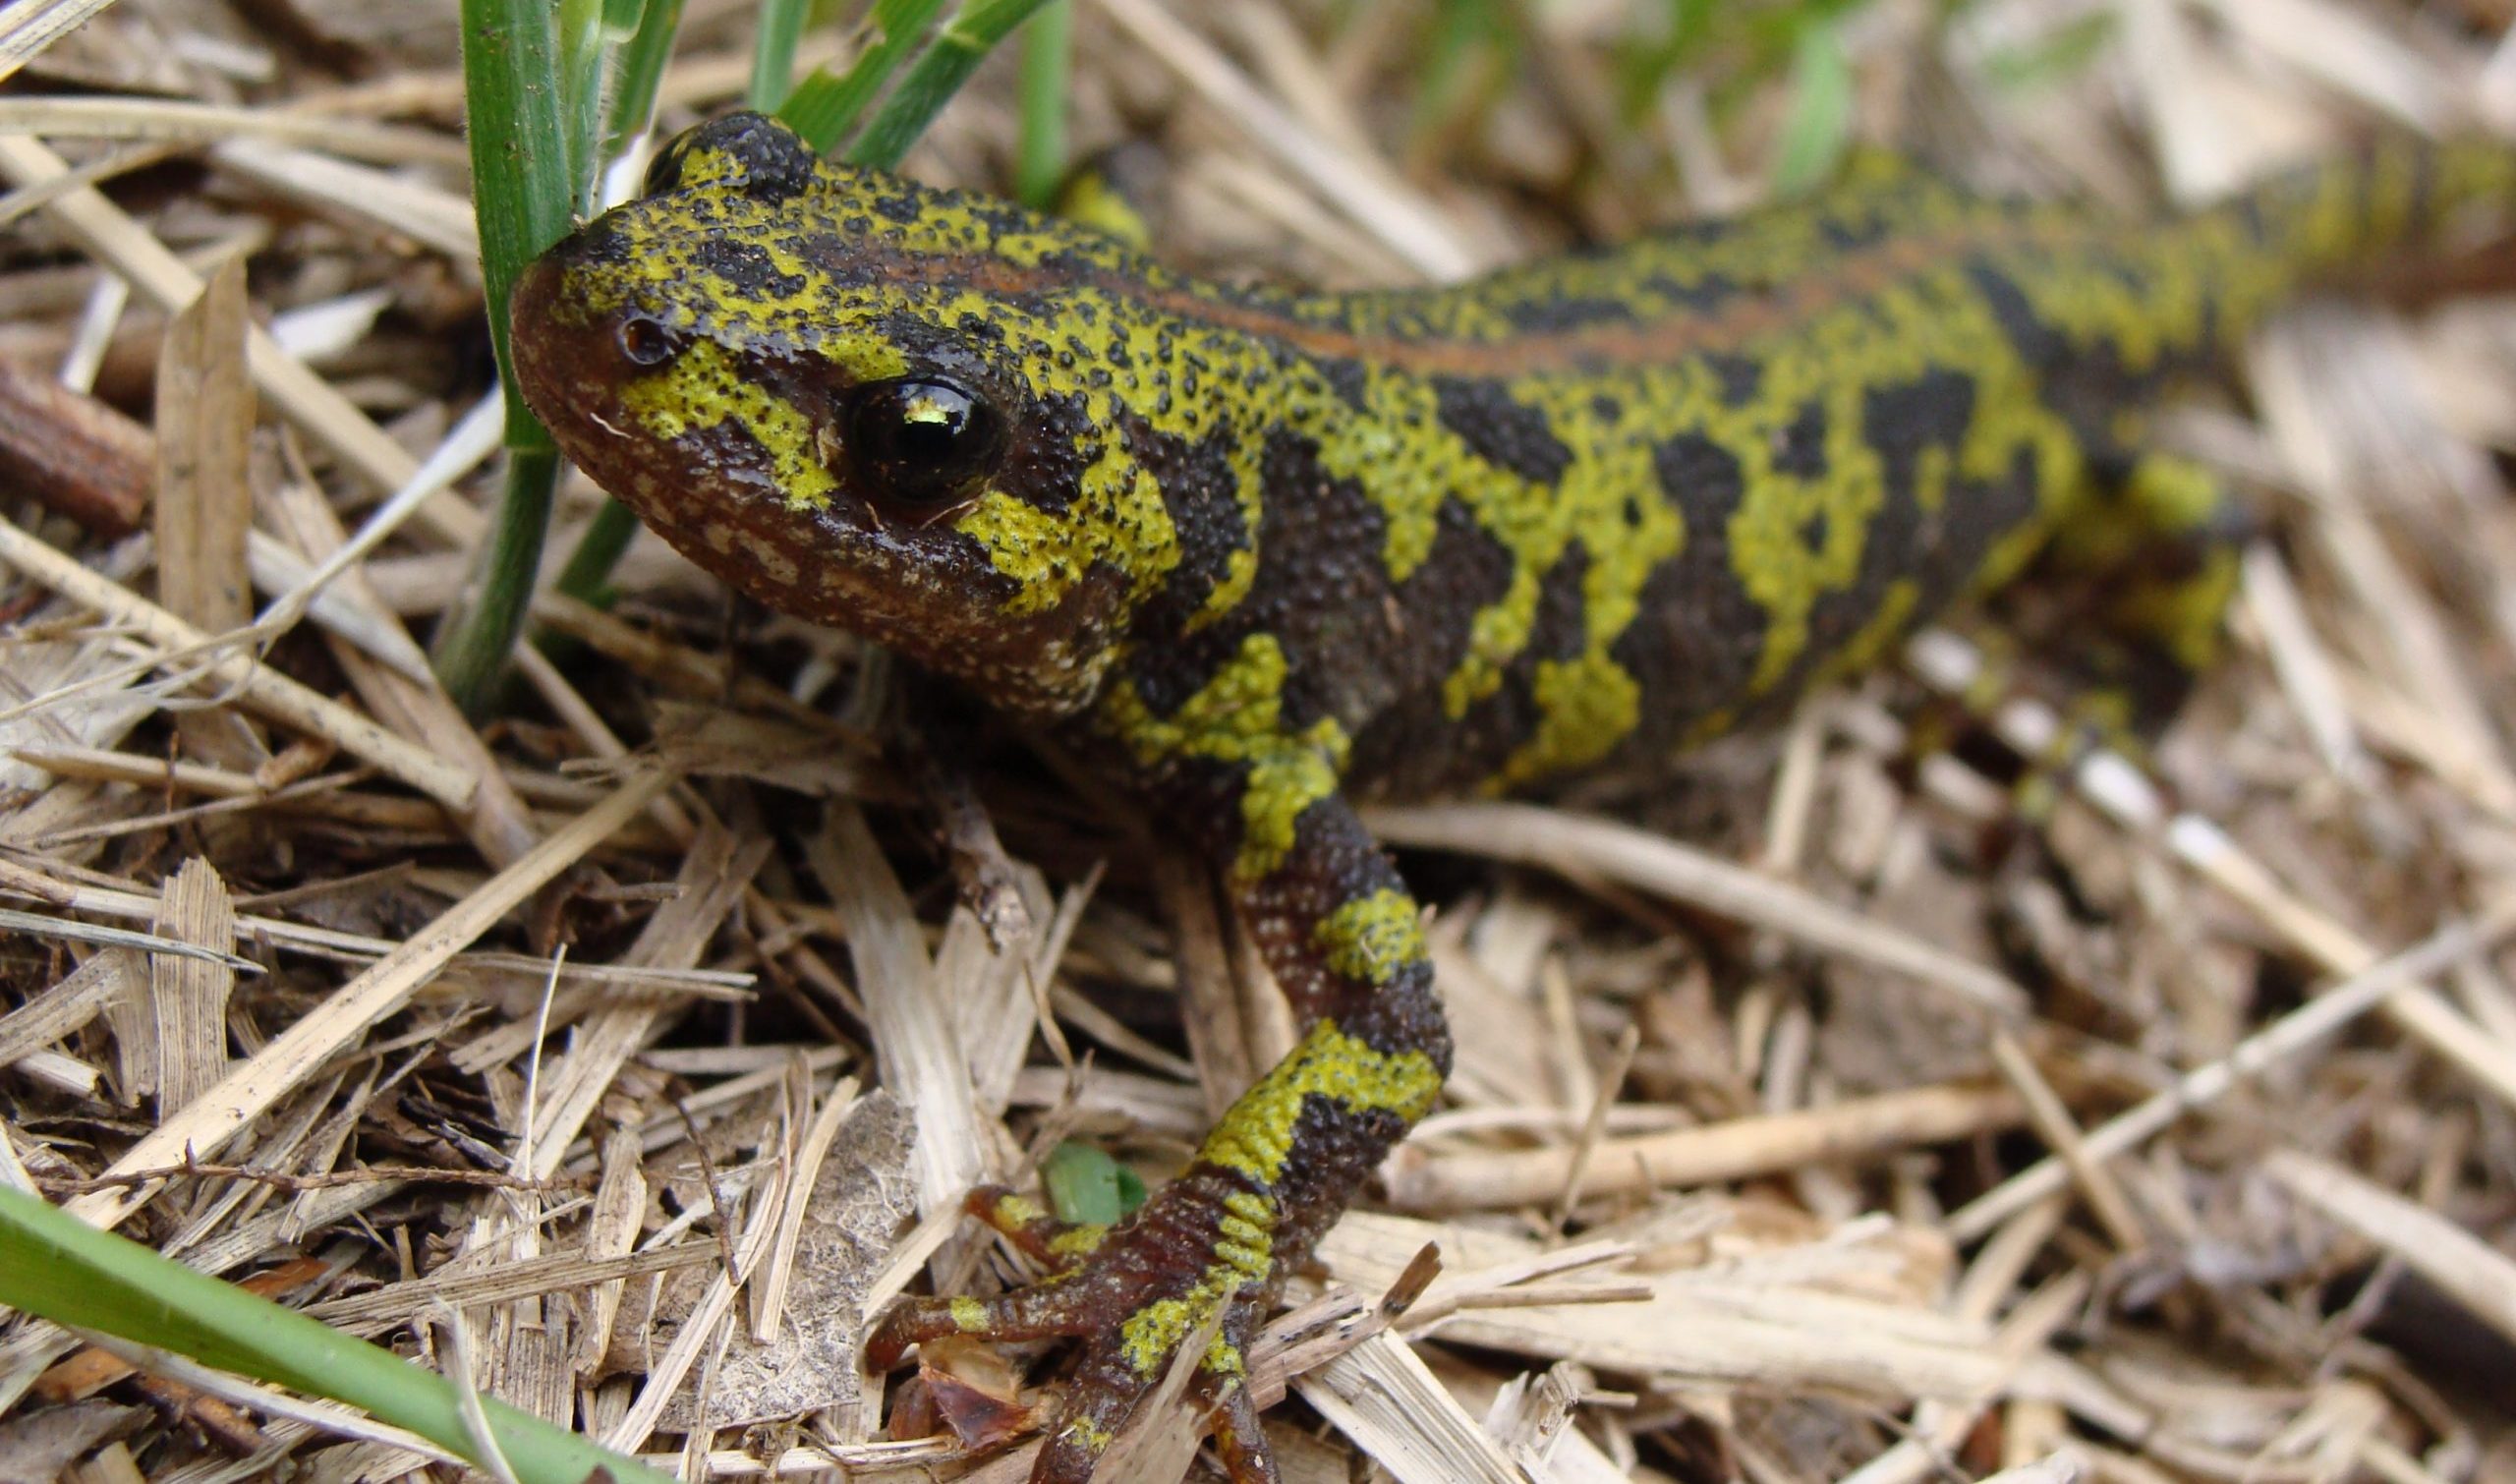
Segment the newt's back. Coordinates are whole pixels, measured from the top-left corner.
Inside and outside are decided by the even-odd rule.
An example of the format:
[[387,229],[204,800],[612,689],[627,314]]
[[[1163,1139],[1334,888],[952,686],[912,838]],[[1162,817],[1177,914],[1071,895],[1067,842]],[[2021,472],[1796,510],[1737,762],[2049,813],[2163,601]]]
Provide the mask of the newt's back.
[[1394,793],[1512,787],[1718,732],[1875,655],[1916,620],[2016,571],[2095,487],[2132,476],[2146,403],[2289,289],[2421,230],[2455,203],[2516,194],[2503,152],[2405,147],[2285,181],[2226,208],[2164,226],[2108,223],[2071,207],[1973,197],[1919,173],[1878,164],[1826,200],[1517,269],[1456,288],[1234,305],[1229,333],[1260,339],[1270,373],[1230,399],[1222,453],[1165,458],[1160,483],[1190,550],[1141,605],[1098,721],[1156,756],[1160,717],[1198,696],[1275,692],[1285,722],[1338,752],[1350,786]]

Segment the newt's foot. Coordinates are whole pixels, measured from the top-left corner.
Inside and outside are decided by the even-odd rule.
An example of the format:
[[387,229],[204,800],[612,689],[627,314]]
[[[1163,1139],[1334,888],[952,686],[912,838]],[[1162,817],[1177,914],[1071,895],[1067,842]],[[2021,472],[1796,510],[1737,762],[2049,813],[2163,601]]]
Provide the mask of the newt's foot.
[[1067,1227],[1002,1190],[973,1192],[971,1212],[1028,1251],[1062,1268],[1038,1284],[991,1298],[943,1297],[904,1299],[886,1312],[865,1344],[868,1366],[887,1371],[921,1341],[958,1336],[1004,1342],[1074,1338],[1083,1351],[1031,1477],[1032,1484],[1088,1484],[1098,1459],[1169,1373],[1182,1345],[1202,1338],[1205,1345],[1189,1394],[1210,1412],[1207,1424],[1234,1484],[1276,1484],[1278,1477],[1246,1388],[1245,1349],[1277,1288],[1273,1207],[1217,1171],[1200,1170],[1161,1190],[1127,1222],[1114,1228]]

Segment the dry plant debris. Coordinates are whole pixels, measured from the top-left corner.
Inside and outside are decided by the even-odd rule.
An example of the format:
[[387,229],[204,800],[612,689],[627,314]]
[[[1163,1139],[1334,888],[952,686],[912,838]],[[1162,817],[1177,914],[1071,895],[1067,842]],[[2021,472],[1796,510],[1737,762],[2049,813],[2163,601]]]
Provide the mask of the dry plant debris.
[[[476,727],[433,686],[419,644],[484,533],[485,370],[450,6],[21,3],[0,17],[0,1178],[694,1478],[1020,1479],[1029,1451],[970,1454],[912,1421],[1018,1438],[1037,1398],[999,1355],[948,1355],[900,1398],[854,1368],[862,1318],[910,1285],[1011,1271],[958,1215],[973,1182],[1024,1178],[1059,1139],[1093,1141],[1159,1174],[1287,1038],[1284,1010],[1203,881],[997,737],[903,773],[872,745],[853,642],[742,611],[658,544],[632,550],[617,615],[546,598],[537,615],[565,657],[528,655],[498,718]],[[1432,935],[1461,1052],[1448,1103],[1389,1164],[1377,1203],[1339,1226],[1257,1356],[1287,1479],[1638,1480],[2516,1481],[2516,299],[2419,294],[2302,310],[2251,347],[2247,398],[2202,401],[2178,435],[2258,493],[2270,536],[2249,555],[2233,653],[2149,760],[2094,759],[2040,816],[2022,816],[1987,740],[1932,746],[1933,692],[1972,682],[1973,651],[1941,635],[1898,672],[1814,701],[1783,736],[1721,748],[1666,781],[1556,803],[1392,808],[1375,820],[1440,904]],[[1525,54],[1477,108],[1411,124],[1398,105],[1433,3],[1085,3],[1076,134],[1159,137],[1176,164],[1179,261],[1342,284],[1433,278],[1753,198],[1784,108],[1779,86],[1733,101],[1717,134],[1705,79],[1680,73],[1633,127],[1601,102],[1639,2],[1564,0],[1514,7]],[[1920,0],[1876,0],[1846,25],[1858,130],[1993,185],[2083,192],[2126,209],[2205,197],[2372,128],[2470,129],[2516,120],[2516,58],[2497,0],[1977,0],[1942,30]],[[210,1373],[133,1365],[17,1316],[0,1322],[0,1479],[396,1478],[428,1464],[407,1438]],[[745,78],[746,7],[697,4],[666,93],[675,121],[726,104]],[[925,175],[997,182],[1015,125],[991,69],[918,153]],[[2096,23],[2109,38],[2085,64],[2003,85],[1999,67]],[[1141,1477],[1184,1465],[1182,1419],[1157,1413],[1125,1445]],[[2030,755],[2057,723],[2022,700],[1990,731]],[[397,490],[396,524],[349,539]]]

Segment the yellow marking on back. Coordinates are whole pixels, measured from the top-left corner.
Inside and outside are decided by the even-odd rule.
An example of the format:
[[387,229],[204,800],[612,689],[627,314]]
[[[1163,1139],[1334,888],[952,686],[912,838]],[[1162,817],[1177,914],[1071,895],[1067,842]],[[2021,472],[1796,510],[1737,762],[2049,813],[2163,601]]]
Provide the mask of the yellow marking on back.
[[1642,689],[1633,676],[1600,651],[1564,661],[1541,661],[1533,677],[1532,694],[1540,713],[1537,730],[1506,763],[1498,775],[1486,785],[1488,792],[1500,792],[1578,770],[1601,760],[1640,724]]

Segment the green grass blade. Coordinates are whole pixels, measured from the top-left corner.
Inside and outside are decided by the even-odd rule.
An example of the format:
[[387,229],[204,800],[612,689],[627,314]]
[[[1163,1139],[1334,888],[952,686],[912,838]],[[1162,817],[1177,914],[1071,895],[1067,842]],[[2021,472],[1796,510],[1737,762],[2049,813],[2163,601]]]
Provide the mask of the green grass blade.
[[1409,106],[1408,138],[1419,142],[1462,115],[1473,96],[1514,62],[1517,49],[1500,0],[1438,0],[1426,36],[1409,66],[1417,85]]
[[490,705],[525,618],[542,559],[561,461],[555,447],[509,450],[500,499],[471,586],[449,615],[431,654],[436,671],[449,696],[466,711],[477,713]]
[[602,138],[609,46],[605,9],[620,0],[561,0],[555,8],[559,87],[558,100],[566,150],[561,173],[571,188],[569,202],[571,215],[591,207],[594,164]]
[[[441,624],[433,654],[441,680],[457,703],[475,709],[486,701],[519,631],[542,549],[558,463],[554,445],[515,389],[506,310],[513,284],[531,259],[565,234],[591,163],[600,114],[600,7],[594,0],[564,0],[556,15],[546,0],[462,0],[466,108],[486,305],[506,400],[507,481],[489,543],[480,556],[477,584]],[[562,52],[561,27],[573,44]]]
[[961,86],[990,50],[1042,7],[1046,0],[972,0],[948,23],[916,61],[865,130],[844,153],[851,162],[883,169],[893,168],[941,109]]
[[2114,44],[2121,17],[2113,10],[2100,10],[2063,24],[2041,39],[2022,46],[1991,52],[1980,65],[1984,77],[1998,87],[2024,93],[2055,86],[2083,73]]
[[1713,31],[1716,14],[1713,0],[1668,0],[1655,31],[1642,31],[1630,36],[1618,47],[1614,63],[1619,116],[1637,126],[1654,104],[1671,75],[1698,55]]
[[785,101],[793,86],[794,61],[802,31],[812,9],[811,0],[762,0],[747,94],[747,106],[766,112],[774,110]]
[[570,164],[577,156],[563,124],[563,100],[552,80],[562,76],[553,11],[536,0],[462,0],[466,109],[484,275],[496,360],[508,383],[506,443],[509,448],[550,448],[549,438],[513,389],[505,304],[515,280],[533,258],[566,233],[578,179]]
[[1825,183],[1849,143],[1854,113],[1854,74],[1839,23],[1829,19],[1812,19],[1800,29],[1792,63],[1792,99],[1776,154],[1773,182],[1777,195],[1800,196]]
[[851,133],[864,110],[943,11],[944,0],[877,0],[869,23],[877,36],[842,75],[819,70],[789,95],[777,113],[816,152],[829,153]]
[[[660,84],[683,12],[684,0],[606,0],[605,29],[614,47],[604,134],[598,159],[607,168],[652,122]],[[626,508],[606,499],[555,581],[557,591],[590,602],[608,602],[607,577],[634,535],[636,522]],[[600,172],[591,172],[585,184],[587,210],[592,209]],[[534,641],[549,651],[552,643],[547,635]]]
[[[672,39],[682,29],[682,0],[603,0],[603,30],[611,42],[611,93],[603,115],[603,143],[597,156],[606,169],[655,119],[655,97],[664,84],[664,63],[672,58]],[[604,500],[553,585],[563,594],[590,603],[609,603],[611,572],[637,531],[637,519],[617,500]],[[601,171],[590,171],[586,179],[586,212],[594,209],[594,196],[601,187]],[[552,649],[545,633],[535,643]]]
[[1073,0],[1051,0],[1031,20],[1023,30],[1019,90],[1021,132],[1015,179],[1016,197],[1037,210],[1048,207],[1067,169],[1069,149],[1066,125],[1071,67]]
[[637,20],[636,29],[620,46],[602,154],[606,162],[627,149],[630,142],[651,124],[662,77],[683,11],[683,0],[646,0]]
[[607,500],[597,512],[553,585],[556,592],[596,606],[607,607],[616,595],[608,586],[609,575],[634,539],[638,528],[637,516],[615,500]]
[[[464,1398],[446,1379],[301,1315],[166,1259],[137,1243],[93,1227],[25,1192],[0,1184],[0,1302],[29,1314],[189,1357],[212,1367],[348,1403],[469,1459],[481,1456],[464,1417]],[[513,1407],[482,1397],[491,1439],[521,1484],[580,1484],[604,1472],[622,1484],[666,1484],[666,1476]]]

